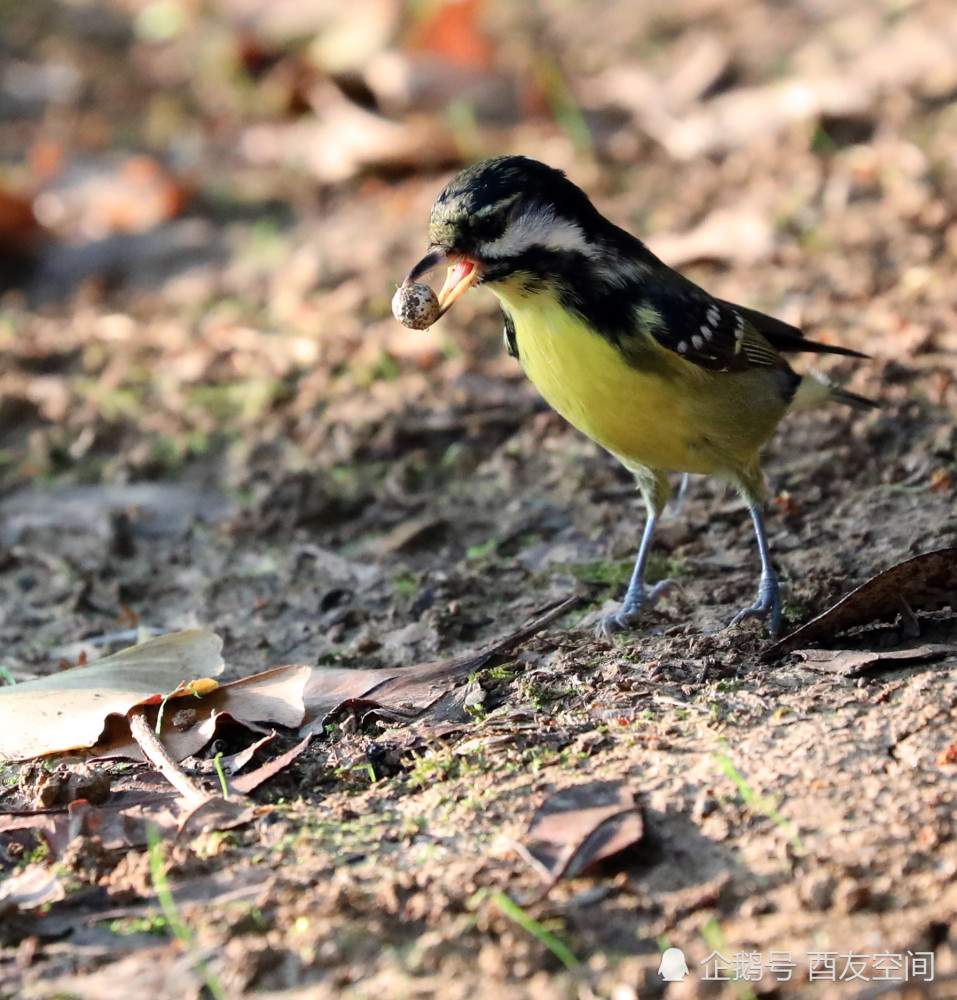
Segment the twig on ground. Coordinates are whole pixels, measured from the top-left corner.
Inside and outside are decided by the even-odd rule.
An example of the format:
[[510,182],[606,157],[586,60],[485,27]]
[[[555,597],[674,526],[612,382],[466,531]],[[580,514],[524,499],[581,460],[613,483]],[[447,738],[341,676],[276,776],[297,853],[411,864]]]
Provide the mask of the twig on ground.
[[146,757],[191,805],[198,806],[213,797],[195,785],[170,756],[150,725],[142,708],[137,708],[130,712],[128,717],[131,733]]

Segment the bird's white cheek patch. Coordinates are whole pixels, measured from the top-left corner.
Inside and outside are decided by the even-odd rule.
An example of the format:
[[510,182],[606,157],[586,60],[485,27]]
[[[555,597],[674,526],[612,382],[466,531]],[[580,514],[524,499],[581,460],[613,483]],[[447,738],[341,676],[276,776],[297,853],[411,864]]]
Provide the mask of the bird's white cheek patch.
[[482,256],[498,259],[506,259],[518,256],[533,246],[556,252],[576,252],[589,256],[593,255],[594,247],[589,243],[580,227],[571,221],[557,218],[552,212],[535,212],[524,214],[512,223],[502,236],[482,247]]

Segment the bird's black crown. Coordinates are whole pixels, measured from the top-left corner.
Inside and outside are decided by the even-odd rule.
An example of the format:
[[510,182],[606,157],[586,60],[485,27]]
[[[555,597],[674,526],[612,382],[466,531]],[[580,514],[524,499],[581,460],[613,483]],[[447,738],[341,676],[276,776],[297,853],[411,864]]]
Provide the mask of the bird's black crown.
[[433,246],[482,259],[483,246],[500,238],[511,223],[524,214],[538,210],[551,212],[553,217],[573,221],[586,231],[602,220],[585,193],[568,179],[562,171],[525,156],[508,155],[490,158],[465,169],[455,176],[438,197],[432,209],[430,224],[430,239]]

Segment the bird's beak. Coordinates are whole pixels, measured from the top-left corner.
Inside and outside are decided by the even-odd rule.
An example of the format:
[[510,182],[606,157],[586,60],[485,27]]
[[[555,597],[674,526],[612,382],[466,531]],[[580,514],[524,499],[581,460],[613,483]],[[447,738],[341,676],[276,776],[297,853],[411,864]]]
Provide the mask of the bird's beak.
[[405,279],[404,285],[417,281],[420,277],[442,264],[448,265],[448,272],[444,285],[438,295],[439,312],[436,318],[440,317],[471,287],[481,278],[481,267],[475,261],[451,256],[440,250],[433,250],[414,266]]

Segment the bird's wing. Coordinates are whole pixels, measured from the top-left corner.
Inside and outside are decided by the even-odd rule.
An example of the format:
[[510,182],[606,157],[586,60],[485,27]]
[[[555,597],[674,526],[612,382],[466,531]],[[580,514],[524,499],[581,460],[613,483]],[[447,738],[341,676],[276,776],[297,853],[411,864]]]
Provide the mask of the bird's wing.
[[788,368],[787,363],[751,319],[760,315],[716,299],[686,279],[674,275],[668,280],[649,280],[642,289],[642,299],[636,310],[638,333],[651,336],[662,346],[695,365],[713,371],[731,371],[759,367]]
[[758,311],[715,298],[682,276],[673,272],[669,277],[647,280],[642,290],[642,300],[637,309],[638,332],[651,335],[659,344],[700,367],[715,371],[732,371],[758,367],[788,368],[780,352],[830,353],[862,358],[868,356],[848,348],[822,344],[806,339],[798,328]]
[[829,353],[866,359],[867,355],[849,348],[823,344],[806,339],[800,329],[775,318],[754,310],[732,304],[718,299],[720,305],[736,311],[741,315],[778,351],[793,352]]

